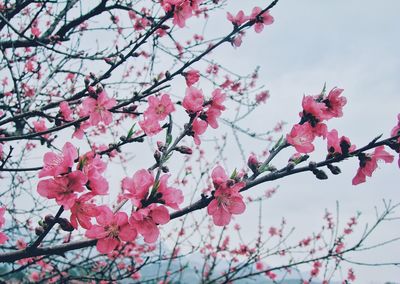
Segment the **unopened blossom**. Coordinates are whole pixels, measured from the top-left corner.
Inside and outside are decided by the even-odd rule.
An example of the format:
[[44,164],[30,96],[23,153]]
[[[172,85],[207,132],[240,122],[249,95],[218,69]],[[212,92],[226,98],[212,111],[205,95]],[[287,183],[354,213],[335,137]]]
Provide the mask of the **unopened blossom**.
[[93,197],[93,195],[89,193],[90,194],[85,194],[78,198],[73,205],[70,210],[71,212],[70,221],[72,225],[75,229],[78,229],[78,222],[81,227],[86,229],[90,229],[92,225],[91,218],[98,216],[100,212],[95,204],[91,203],[90,201]]
[[106,125],[109,125],[112,121],[112,113],[108,110],[116,105],[116,100],[113,98],[109,98],[104,90],[98,94],[97,99],[90,97],[87,98],[83,101],[82,105],[85,115],[89,115],[89,121],[93,127],[102,122]]
[[72,167],[73,167],[75,159],[79,158],[78,157],[78,153],[75,147],[69,142],[68,142],[63,146],[61,154],[57,154],[50,152],[45,153],[43,160],[44,164],[43,169],[39,173],[39,178],[47,176],[55,176],[69,172]]
[[204,98],[202,90],[200,90],[194,87],[190,87],[186,89],[186,93],[182,103],[182,105],[188,112],[195,113],[202,110],[204,102]]
[[230,223],[231,218],[233,214],[240,214],[244,212],[246,207],[243,201],[243,198],[239,192],[242,187],[246,184],[242,182],[236,183],[228,178],[224,170],[221,166],[217,166],[212,173],[212,177],[213,183],[216,189],[214,195],[214,199],[210,203],[207,208],[208,214],[212,216],[214,224],[218,226],[224,226]]
[[187,86],[190,87],[196,83],[197,83],[200,77],[200,74],[198,70],[196,70],[192,69],[184,73],[184,75],[186,82]]
[[127,177],[122,180],[122,190],[127,191],[124,195],[131,200],[134,206],[141,207],[141,200],[145,199],[149,192],[150,188],[154,182],[154,177],[149,171],[145,169],[141,169],[134,174],[132,178]]
[[98,224],[92,225],[90,229],[86,231],[85,236],[91,239],[97,239],[96,248],[101,253],[109,253],[113,251],[122,241],[134,241],[137,235],[137,231],[133,227],[129,225],[128,221],[128,217],[125,212],[121,212],[113,213],[109,207],[103,205],[98,207],[98,209],[100,212],[96,219]]
[[175,110],[174,104],[172,102],[169,95],[168,94],[164,94],[159,98],[155,96],[149,96],[148,101],[149,105],[147,109],[144,113],[145,116],[154,118],[157,120],[164,120],[169,114]]
[[384,150],[384,146],[383,145],[375,148],[373,153],[371,154],[364,154],[363,156],[359,156],[360,162],[360,166],[355,177],[353,178],[352,183],[353,185],[357,185],[366,181],[366,176],[367,176],[371,177],[373,172],[376,170],[378,161],[384,161],[385,163],[389,163],[393,162],[394,158],[395,157]]
[[256,32],[257,33],[261,33],[264,28],[265,25],[270,25],[274,22],[274,18],[269,14],[269,11],[266,11],[261,14],[262,10],[260,7],[254,7],[251,14],[249,18],[252,20],[255,20],[254,29]]
[[309,153],[314,151],[314,145],[311,143],[314,141],[315,137],[312,126],[307,122],[303,124],[298,124],[294,125],[291,131],[286,137],[287,142],[293,146],[294,146],[296,150],[300,153]]
[[77,193],[84,191],[84,187],[87,181],[87,177],[80,171],[75,171],[68,174],[44,180],[39,181],[37,188],[38,192],[40,195],[49,199],[55,199],[58,204],[64,206],[64,209],[70,209],[74,204],[77,198]]
[[129,220],[130,224],[137,229],[137,232],[143,236],[146,243],[151,243],[155,242],[158,238],[159,234],[159,229],[157,225],[162,225],[168,223],[170,219],[170,216],[166,207],[161,205],[159,207],[155,204],[151,204],[150,206],[140,209],[137,211],[133,212]]

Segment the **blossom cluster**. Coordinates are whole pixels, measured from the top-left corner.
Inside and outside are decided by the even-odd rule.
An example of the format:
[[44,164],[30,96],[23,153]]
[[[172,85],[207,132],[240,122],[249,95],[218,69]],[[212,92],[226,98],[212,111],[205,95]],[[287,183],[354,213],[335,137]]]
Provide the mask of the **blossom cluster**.
[[226,174],[225,170],[221,166],[217,166],[212,172],[212,177],[214,188],[215,186],[214,199],[210,203],[207,208],[208,214],[212,216],[214,224],[218,226],[224,226],[229,224],[231,220],[233,214],[241,214],[245,211],[246,207],[241,194],[240,195],[240,190],[245,186],[245,182],[238,182],[234,179],[230,179]]
[[[326,97],[324,93],[316,96],[304,96],[302,102],[303,111],[300,114],[301,119],[300,123],[294,125],[290,133],[286,137],[287,142],[293,146],[300,153],[309,153],[314,151],[314,146],[312,143],[316,137],[321,137],[326,138],[328,133],[328,129],[324,121],[334,118],[343,117],[343,107],[347,102],[346,98],[341,96],[343,89],[333,88]],[[334,132],[329,135],[330,139],[330,144],[329,149],[333,144],[337,144],[335,134]],[[333,147],[334,151],[338,151],[339,149]],[[346,138],[343,138],[344,141],[347,141]]]
[[205,100],[202,90],[191,86],[186,89],[186,93],[182,103],[182,105],[185,109],[192,119],[191,131],[190,131],[189,135],[193,136],[195,144],[198,145],[201,143],[200,137],[206,130],[209,124],[213,129],[218,128],[218,123],[217,119],[221,116],[223,110],[225,110],[225,106],[223,104],[226,98],[226,94],[220,89],[215,89],[212,93],[212,98],[208,101]]
[[[55,200],[65,210],[71,210],[70,222],[73,228],[77,229],[81,227],[87,230],[85,234],[88,238],[98,239],[97,246],[98,251],[102,253],[110,253],[122,242],[131,242],[135,240],[138,234],[142,235],[145,242],[150,243],[154,242],[158,239],[159,233],[158,225],[166,223],[171,219],[167,207],[177,210],[184,199],[181,190],[175,188],[168,185],[169,175],[165,174],[156,179],[148,170],[142,169],[136,172],[132,178],[127,177],[122,180],[123,193],[121,199],[130,200],[136,209],[129,215],[124,212],[114,212],[106,205],[97,205],[93,202],[93,198],[98,195],[104,195],[108,193],[108,181],[102,176],[107,166],[93,151],[78,157],[78,150],[68,141],[64,146],[60,154],[49,152],[44,155],[44,167],[39,173],[39,178],[50,177],[39,181],[37,188],[39,194],[44,197]],[[92,224],[92,218],[96,218],[97,224]],[[76,162],[76,170],[73,169]]]

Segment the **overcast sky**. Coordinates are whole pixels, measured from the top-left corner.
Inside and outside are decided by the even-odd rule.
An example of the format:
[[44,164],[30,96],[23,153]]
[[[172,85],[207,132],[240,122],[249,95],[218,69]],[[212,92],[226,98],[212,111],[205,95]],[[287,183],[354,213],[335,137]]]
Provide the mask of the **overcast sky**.
[[[229,69],[242,73],[251,72],[257,64],[261,67],[259,83],[266,85],[271,94],[271,99],[248,119],[248,124],[240,124],[244,128],[251,128],[259,131],[271,129],[280,120],[288,122],[287,131],[297,122],[303,94],[317,94],[326,81],[328,90],[336,86],[344,89],[348,102],[345,108],[343,118],[329,121],[329,129],[336,128],[340,135],[347,135],[357,146],[364,146],[381,132],[387,137],[397,121],[397,115],[400,111],[400,55],[400,19],[398,15],[400,2],[392,0],[379,3],[372,1],[351,1],[281,0],[271,13],[275,18],[275,23],[260,34],[248,31],[240,48],[236,49],[226,45],[214,52],[213,57]],[[351,181],[356,172],[358,160],[354,159],[341,164],[342,174],[338,176],[330,176],[327,181],[319,181],[310,173],[299,174],[274,183],[259,186],[259,192],[276,185],[280,186],[278,194],[266,203],[264,210],[264,228],[279,225],[281,218],[286,217],[289,226],[295,226],[297,231],[292,240],[320,230],[325,209],[335,212],[336,202],[340,204],[340,219],[345,222],[358,211],[362,212],[359,231],[354,236],[359,237],[364,225],[375,220],[375,206],[382,208],[382,199],[400,202],[400,177],[397,162],[390,165],[383,164],[367,182],[356,187],[351,185]],[[362,267],[356,266],[357,283],[380,283],[399,280],[400,270],[394,267]],[[399,242],[371,252],[353,254],[351,260],[373,263],[399,261],[400,249]],[[257,208],[251,207],[235,221],[242,224],[244,238],[253,239],[256,230]],[[400,221],[393,221],[381,227],[367,244],[374,244],[400,235]],[[229,27],[224,14],[218,19],[211,19],[204,34],[223,35]],[[264,6],[266,1],[231,1],[228,10],[235,13],[242,8],[248,14],[255,5]],[[225,152],[229,158],[225,165],[231,170],[244,164],[233,142]],[[260,153],[266,147],[264,143],[244,139],[248,153],[254,151]],[[314,153],[311,159],[319,161],[325,157],[326,141],[320,141],[315,144],[319,150]],[[295,151],[291,149],[282,154],[284,161]],[[257,188],[244,195],[257,196]],[[188,29],[196,25],[189,20]]]
[[[297,122],[303,94],[316,94],[326,81],[328,89],[337,86],[345,89],[344,95],[349,99],[342,119],[329,122],[328,127],[337,129],[340,135],[349,136],[352,142],[359,146],[367,144],[372,138],[382,133],[387,136],[396,122],[396,117],[400,110],[400,18],[398,14],[400,7],[400,1],[364,1],[341,0],[335,1],[297,0],[281,0],[272,12],[276,22],[260,35],[251,32],[247,33],[242,47],[236,50],[227,48],[217,54],[233,67],[240,66],[240,70],[250,69],[256,65],[261,65],[260,81],[265,83],[271,93],[271,98],[267,105],[252,117],[250,126],[255,128],[270,127],[277,121],[283,120],[292,125]],[[279,181],[280,191],[267,205],[265,212],[271,224],[279,224],[280,217],[285,216],[288,222],[304,233],[319,228],[325,207],[334,210],[336,201],[340,202],[340,216],[346,219],[358,210],[363,212],[360,222],[370,222],[374,220],[374,205],[382,206],[381,199],[391,199],[396,202],[400,202],[400,177],[397,163],[388,166],[383,164],[366,183],[355,187],[351,185],[351,179],[356,174],[357,160],[346,162],[342,167],[343,174],[330,178],[326,181],[317,180],[307,173],[298,175]],[[399,281],[400,270],[395,268],[355,267],[359,283],[380,283],[384,281]],[[380,262],[399,261],[400,247],[398,243],[374,252],[356,255],[352,259],[370,262]],[[377,241],[400,234],[400,222],[396,221],[382,228],[373,239]],[[313,156],[315,160],[322,159],[326,143],[317,144],[323,150]],[[248,1],[247,12],[255,4],[261,5],[267,1]],[[243,1],[236,1],[236,11],[245,7]],[[242,220],[248,222],[251,212],[245,212]]]

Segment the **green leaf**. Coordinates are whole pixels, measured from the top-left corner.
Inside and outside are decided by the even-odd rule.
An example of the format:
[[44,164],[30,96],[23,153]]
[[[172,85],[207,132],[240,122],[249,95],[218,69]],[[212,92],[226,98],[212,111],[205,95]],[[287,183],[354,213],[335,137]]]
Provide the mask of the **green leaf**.
[[235,179],[238,173],[236,167],[230,177],[230,179]]
[[284,138],[282,134],[281,136],[272,148],[271,151],[271,152],[276,150],[277,148],[281,146],[284,140]]
[[128,139],[132,137],[132,136],[136,131],[133,130],[136,124],[135,122],[129,130],[127,136]]
[[167,147],[171,144],[172,140],[172,135],[171,134],[167,134],[166,141],[166,145]]

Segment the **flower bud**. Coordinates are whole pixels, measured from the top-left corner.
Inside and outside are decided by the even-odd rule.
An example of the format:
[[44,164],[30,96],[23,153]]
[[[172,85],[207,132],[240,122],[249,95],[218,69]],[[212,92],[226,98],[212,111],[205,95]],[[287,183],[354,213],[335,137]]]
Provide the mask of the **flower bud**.
[[46,215],[44,219],[45,223],[49,225],[52,224],[55,220],[54,216],[50,214],[49,214],[47,215]]
[[313,161],[310,161],[309,163],[309,167],[313,172],[316,168],[317,170],[317,163]]
[[328,179],[328,177],[324,171],[322,170],[316,169],[314,170],[313,171],[313,172],[317,179],[323,180]]
[[62,230],[69,232],[71,232],[75,229],[74,228],[70,222],[65,218],[60,218],[59,217],[58,222]]
[[288,172],[289,171],[293,169],[294,169],[295,165],[296,165],[295,162],[290,161],[287,165],[286,167]]
[[193,153],[192,149],[186,146],[178,146],[180,147],[176,147],[175,150],[183,154],[191,155]]
[[256,173],[258,172],[258,168],[260,164],[255,155],[253,154],[251,154],[248,159],[247,164],[249,168],[254,172],[252,173]]
[[157,141],[157,146],[158,150],[162,152],[163,151],[165,150],[165,147],[163,142],[161,141]]
[[341,173],[341,172],[340,168],[331,164],[328,164],[327,166],[329,170],[330,170],[332,174],[337,175]]
[[90,83],[90,77],[89,76],[85,76],[84,80],[85,86],[88,86]]
[[161,155],[160,151],[156,150],[153,156],[154,156],[155,159],[157,163],[160,161],[161,157]]
[[35,228],[35,233],[38,237],[39,236],[44,233],[44,228],[40,226],[39,226]]
[[96,94],[96,91],[94,87],[92,86],[88,86],[87,89],[90,95],[92,95]]

